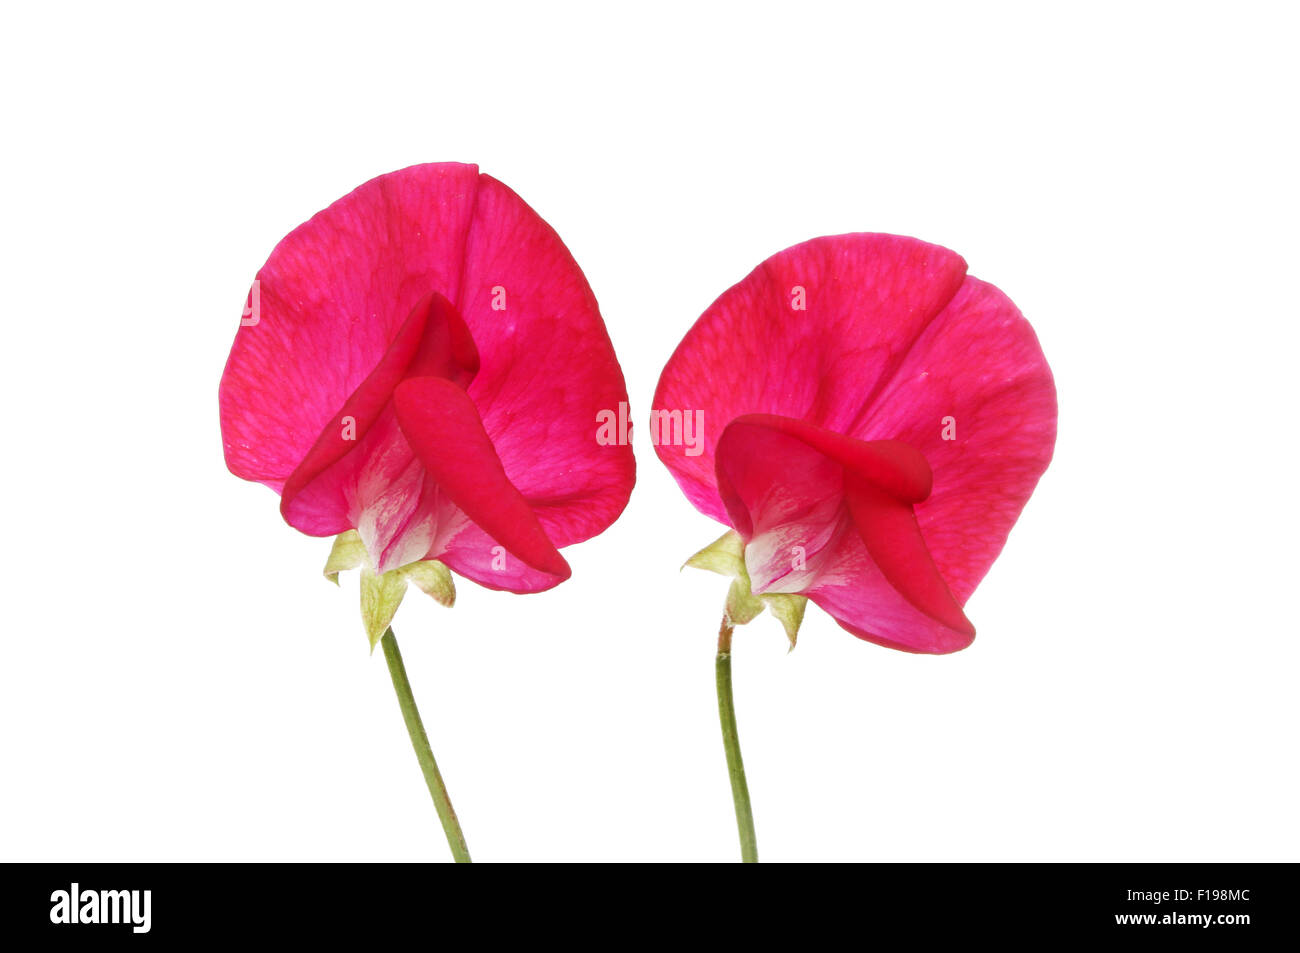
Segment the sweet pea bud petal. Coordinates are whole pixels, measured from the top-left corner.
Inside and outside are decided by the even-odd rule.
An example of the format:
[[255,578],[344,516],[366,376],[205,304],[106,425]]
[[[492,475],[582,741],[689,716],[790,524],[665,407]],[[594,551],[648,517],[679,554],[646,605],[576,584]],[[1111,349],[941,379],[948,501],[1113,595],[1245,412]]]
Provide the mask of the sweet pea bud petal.
[[449,608],[454,606],[456,595],[455,585],[449,568],[438,560],[433,559],[414,562],[402,567],[396,571],[422,591],[433,598],[440,604]]
[[340,572],[358,568],[364,564],[366,557],[366,551],[361,539],[356,530],[349,530],[336,537],[324,569],[325,578],[339,586],[338,576]]
[[407,579],[398,569],[379,575],[368,567],[363,567],[361,571],[360,604],[362,617],[372,652],[375,646],[382,638],[392,621],[406,591]]

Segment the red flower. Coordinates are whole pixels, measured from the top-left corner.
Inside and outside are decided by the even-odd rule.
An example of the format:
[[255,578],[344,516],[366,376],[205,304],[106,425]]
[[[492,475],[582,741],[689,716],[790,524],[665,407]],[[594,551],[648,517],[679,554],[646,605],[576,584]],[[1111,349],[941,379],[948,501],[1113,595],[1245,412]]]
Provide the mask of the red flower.
[[597,444],[596,415],[627,400],[625,385],[595,300],[583,274],[555,232],[509,188],[468,164],[425,164],[378,177],[336,202],[282,239],[258,274],[220,385],[220,409],[226,461],[231,472],[281,492],[281,514],[295,528],[315,537],[358,531],[377,573],[434,557],[486,587],[524,592],[549,589],[571,573],[558,548],[585,540],[609,526],[625,506],[635,478],[631,446]]
[[[901,236],[855,234],[815,239],[774,255],[719,298],[692,327],[663,370],[654,401],[652,432],[660,456],[697,510],[734,528],[753,595],[800,594],[819,605],[854,635],[887,646],[914,652],[945,653],[966,647],[975,635],[961,608],[990,567],[1051,457],[1056,428],[1056,400],[1052,376],[1029,324],[1000,290],[966,274],[966,262],[952,251]],[[697,444],[679,438],[692,427],[675,428],[679,418],[697,430]]]

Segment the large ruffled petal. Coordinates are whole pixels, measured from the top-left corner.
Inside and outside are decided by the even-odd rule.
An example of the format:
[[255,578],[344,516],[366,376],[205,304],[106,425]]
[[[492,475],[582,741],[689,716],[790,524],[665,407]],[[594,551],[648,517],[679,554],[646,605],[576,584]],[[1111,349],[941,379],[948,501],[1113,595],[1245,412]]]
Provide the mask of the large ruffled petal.
[[915,447],[925,456],[936,476],[931,496],[915,508],[927,545],[949,586],[963,604],[987,573],[1051,459],[1056,438],[1057,406],[1053,377],[1032,328],[1012,302],[994,286],[969,276],[956,296],[915,341],[889,383],[864,410],[849,432],[863,440],[899,439]]
[[469,390],[509,479],[528,500],[555,546],[569,546],[599,533],[618,517],[628,500],[636,475],[631,445],[599,445],[596,439],[598,415],[603,411],[616,412],[628,400],[623,377],[592,292],[582,272],[555,231],[506,186],[484,174],[480,182],[461,283],[460,309],[482,356],[482,365]]
[[418,301],[434,290],[453,303],[458,301],[463,260],[480,177],[476,166],[448,163],[416,166],[369,181],[293,230],[278,244],[255,277],[256,310],[245,319],[236,336],[220,386],[221,419],[227,466],[238,476],[279,489],[322,433],[323,428],[377,366]]
[[[630,446],[597,443],[597,413],[627,402],[624,381],[590,287],[556,233],[512,191],[469,165],[437,164],[411,167],[370,181],[300,226],[279,244],[259,273],[249,303],[257,302],[238,333],[222,380],[221,415],[227,462],[233,473],[282,491],[285,519],[306,533],[325,536],[355,526],[381,571],[418,559],[444,556],[490,586],[524,592],[548,587],[568,575],[561,556],[539,568],[516,553],[513,570],[502,570],[492,551],[497,538],[474,521],[478,518],[503,529],[481,495],[465,509],[465,486],[442,486],[456,471],[440,467],[464,448],[413,443],[394,415],[393,394],[403,380],[445,380],[467,396],[488,446],[472,458],[487,473],[495,465],[514,494],[500,504],[503,513],[527,506],[551,550],[596,535],[618,517],[631,491],[635,470]],[[434,387],[412,393],[447,401],[447,394]]]

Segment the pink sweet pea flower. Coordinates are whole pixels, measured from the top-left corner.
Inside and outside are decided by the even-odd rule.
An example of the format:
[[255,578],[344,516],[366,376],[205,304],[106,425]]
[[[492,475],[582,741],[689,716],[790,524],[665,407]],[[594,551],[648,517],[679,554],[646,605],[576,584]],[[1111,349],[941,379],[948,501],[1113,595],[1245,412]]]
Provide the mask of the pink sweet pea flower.
[[455,600],[450,569],[489,588],[531,593],[553,587],[571,574],[559,549],[599,534],[621,514],[634,484],[634,460],[628,443],[598,439],[597,421],[627,402],[624,380],[591,290],[577,264],[554,231],[510,189],[470,165],[446,163],[416,166],[372,179],[284,237],[256,276],[220,385],[220,414],[227,466],[234,474],[278,491],[283,519],[309,536],[337,536],[324,572],[336,582],[339,570],[361,567],[361,611],[372,648],[381,642],[404,720],[453,856],[468,863],[468,848],[424,729],[390,622],[410,582],[448,606]]
[[967,275],[965,261],[948,250],[902,236],[853,234],[815,239],[776,254],[723,294],[690,329],[660,375],[650,431],[659,455],[697,509],[731,528],[687,563],[733,576],[714,660],[719,710],[743,861],[758,861],[755,828],[736,725],[730,659],[734,629],[769,607],[785,627],[793,647],[808,600],[822,607],[845,629],[863,639],[910,652],[942,654],[969,646],[975,632],[962,607],[999,552],[1051,456],[1057,423],[1053,379],[1030,326],[1000,290]]
[[[1029,323],[998,288],[967,275],[964,259],[946,249],[901,236],[852,234],[812,240],[779,252],[722,295],[691,328],[661,373],[651,426],[658,453],[696,509],[732,528],[739,570],[746,574],[754,597],[806,596],[855,636],[889,647],[920,653],[948,653],[969,646],[975,631],[962,608],[993,562],[1051,457],[1056,431],[1056,398],[1050,371]],[[697,446],[677,438],[678,413],[697,431]]]
[[279,243],[257,276],[220,385],[220,410],[226,462],[232,473],[280,492],[283,519],[306,534],[328,537],[356,530],[375,575],[432,558],[488,588],[531,593],[553,587],[571,574],[559,549],[601,533],[622,512],[634,483],[634,463],[630,445],[600,445],[595,438],[596,415],[627,400],[624,380],[588,282],[556,233],[509,188],[470,165],[441,163],[415,166],[371,180],[301,225]]

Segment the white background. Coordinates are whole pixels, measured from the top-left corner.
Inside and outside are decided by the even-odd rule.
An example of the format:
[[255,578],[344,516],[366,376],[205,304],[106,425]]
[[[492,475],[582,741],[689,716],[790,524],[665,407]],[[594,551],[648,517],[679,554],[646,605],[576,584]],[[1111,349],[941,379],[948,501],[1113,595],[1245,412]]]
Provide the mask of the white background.
[[[368,656],[352,577],[339,592],[319,577],[328,546],[283,524],[273,494],[224,470],[216,388],[251,277],[282,234],[364,180],[417,161],[470,160],[513,187],[558,230],[590,278],[624,367],[636,421],[644,420],[661,365],[699,312],[770,253],[815,235],[861,230],[901,232],[949,246],[1014,299],[1034,324],[1058,381],[1061,425],[1056,457],[1000,559],[966,608],[981,633],[971,649],[948,657],[907,656],[855,640],[813,606],[794,653],[769,616],[736,633],[736,701],[763,859],[1297,860],[1296,398],[1297,22],[1285,4],[877,5],[497,7],[366,4],[350,9],[221,4],[201,8],[7,7],[0,30],[3,335],[3,641],[0,645],[0,857],[7,859],[447,859],[381,656]],[[395,624],[422,710],[476,860],[734,860],[738,852],[713,692],[714,642],[726,581],[679,565],[721,529],[691,509],[640,429],[638,483],[626,515],[601,537],[565,552],[575,576],[550,593],[519,598],[463,584],[453,611],[411,593]]]

